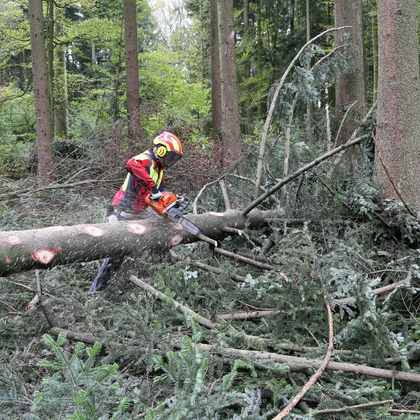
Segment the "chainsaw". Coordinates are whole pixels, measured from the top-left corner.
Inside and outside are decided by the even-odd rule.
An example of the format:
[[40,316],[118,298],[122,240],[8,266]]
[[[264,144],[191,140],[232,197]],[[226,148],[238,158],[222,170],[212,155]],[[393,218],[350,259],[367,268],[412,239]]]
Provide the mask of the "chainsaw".
[[173,222],[181,224],[185,229],[196,236],[202,233],[201,229],[187,219],[183,215],[183,211],[188,207],[190,200],[188,197],[180,196],[174,194],[170,192],[162,192],[161,197],[157,200],[152,200],[149,192],[145,198],[145,200],[148,206],[153,209],[156,213]]

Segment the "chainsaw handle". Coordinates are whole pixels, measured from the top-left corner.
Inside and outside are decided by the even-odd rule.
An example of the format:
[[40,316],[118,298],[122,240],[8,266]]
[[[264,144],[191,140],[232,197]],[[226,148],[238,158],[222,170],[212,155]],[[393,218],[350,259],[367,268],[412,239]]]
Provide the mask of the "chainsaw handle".
[[178,197],[183,204],[184,209],[185,208],[188,207],[189,204],[191,200],[189,197],[183,196],[178,196]]
[[151,203],[151,195],[150,191],[147,190],[144,197],[145,202],[148,207]]
[[159,199],[153,200],[152,200],[150,191],[148,190],[147,190],[144,196],[145,203],[148,205],[152,204],[151,203],[159,201],[164,195],[166,193],[162,193],[162,194]]

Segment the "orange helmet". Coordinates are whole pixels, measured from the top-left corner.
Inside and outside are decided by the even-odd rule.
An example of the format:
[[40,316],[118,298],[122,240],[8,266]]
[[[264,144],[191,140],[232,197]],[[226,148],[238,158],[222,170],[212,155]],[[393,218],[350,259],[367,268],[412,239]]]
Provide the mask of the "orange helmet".
[[183,150],[181,142],[175,135],[169,132],[164,132],[159,135],[153,140],[153,144],[158,147],[156,153],[158,158],[162,159],[162,161],[165,167],[171,167],[181,158],[183,154]]

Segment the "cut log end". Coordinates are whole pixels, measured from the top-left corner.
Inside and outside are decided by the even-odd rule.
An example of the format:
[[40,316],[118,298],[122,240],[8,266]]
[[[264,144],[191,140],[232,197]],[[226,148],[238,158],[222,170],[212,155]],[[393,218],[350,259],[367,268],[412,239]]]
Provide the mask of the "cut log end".
[[171,246],[175,246],[182,242],[183,238],[183,235],[181,234],[176,234],[170,238],[169,242]]
[[57,247],[53,250],[52,250],[45,248],[39,248],[33,253],[31,255],[34,261],[44,264],[47,264],[52,261],[52,260],[58,252],[62,250],[62,248],[61,247]]
[[134,223],[127,223],[127,230],[133,233],[140,235],[144,234],[146,231],[146,227],[140,224]]
[[90,225],[83,227],[83,231],[88,234],[95,237],[99,237],[104,235],[105,233],[105,231],[103,229]]
[[16,245],[21,243],[22,241],[20,237],[15,235],[9,235],[5,240],[12,245]]

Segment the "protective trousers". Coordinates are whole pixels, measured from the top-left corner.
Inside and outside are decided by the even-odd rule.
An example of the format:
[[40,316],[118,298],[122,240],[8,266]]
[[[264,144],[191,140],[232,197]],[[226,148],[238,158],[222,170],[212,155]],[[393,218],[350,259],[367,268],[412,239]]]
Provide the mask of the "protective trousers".
[[[113,275],[118,269],[121,265],[124,259],[124,255],[119,257],[109,257],[105,259],[100,268],[88,292],[102,291],[106,286]],[[155,216],[148,210],[143,211],[141,214],[121,213],[116,212],[112,211],[108,211],[108,205],[107,208],[107,218],[108,222],[114,222],[122,220],[139,219],[145,219]]]

